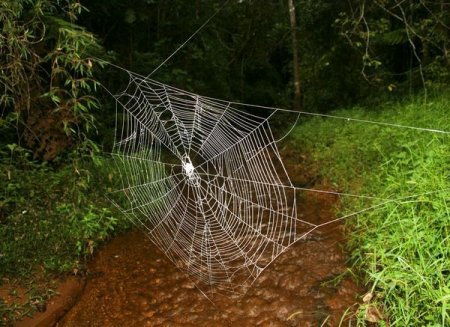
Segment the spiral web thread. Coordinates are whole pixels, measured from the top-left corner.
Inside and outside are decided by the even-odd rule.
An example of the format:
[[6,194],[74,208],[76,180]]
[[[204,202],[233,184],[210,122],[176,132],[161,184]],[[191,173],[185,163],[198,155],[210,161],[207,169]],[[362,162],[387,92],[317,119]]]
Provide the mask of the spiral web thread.
[[[244,294],[266,267],[293,244],[319,227],[371,210],[401,199],[376,197],[302,188],[293,185],[283,164],[270,124],[280,114],[293,113],[284,109],[269,108],[240,104],[201,96],[169,86],[132,72],[125,70],[129,76],[129,84],[123,92],[114,96],[118,104],[116,134],[113,156],[121,177],[122,188],[111,192],[111,198],[131,221],[146,231],[149,237],[172,262],[191,276],[199,289],[210,294],[219,293]],[[297,199],[299,191],[310,191],[381,200],[378,204],[327,222],[318,223],[315,217],[305,217],[297,212]],[[449,133],[444,131],[389,124],[396,127],[417,129],[430,132]],[[404,198],[403,200],[419,196],[415,194]],[[294,112],[297,118],[304,113]],[[376,122],[367,122],[382,125],[387,124]],[[118,195],[117,201],[113,195]]]

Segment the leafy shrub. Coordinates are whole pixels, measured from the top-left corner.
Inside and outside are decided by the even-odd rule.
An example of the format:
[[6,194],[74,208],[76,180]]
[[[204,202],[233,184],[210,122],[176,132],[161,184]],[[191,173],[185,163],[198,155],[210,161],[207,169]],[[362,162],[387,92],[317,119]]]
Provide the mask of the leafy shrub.
[[97,157],[98,166],[88,162],[80,163],[74,160],[72,164],[64,164],[60,167],[53,167],[45,163],[39,163],[29,160],[30,152],[17,146],[9,146],[12,150],[11,162],[0,162],[0,176],[5,182],[0,194],[0,240],[0,275],[19,275],[26,276],[37,267],[42,267],[49,272],[66,272],[79,267],[83,258],[91,254],[100,243],[115,233],[128,228],[128,223],[119,213],[112,210],[111,205],[104,195],[109,182],[114,180],[114,171],[108,169],[108,159]]
[[2,28],[2,36],[0,40],[0,84],[2,89],[0,119],[14,112],[16,120],[14,134],[8,134],[16,138],[13,142],[25,145],[33,150],[34,156],[46,160],[52,160],[66,150],[74,148],[88,138],[88,134],[95,128],[93,111],[98,108],[98,101],[94,94],[99,84],[94,75],[95,67],[102,67],[103,63],[93,59],[93,55],[101,53],[102,49],[94,35],[74,23],[84,9],[78,0],[53,1],[49,0],[8,0],[0,2],[0,24]]

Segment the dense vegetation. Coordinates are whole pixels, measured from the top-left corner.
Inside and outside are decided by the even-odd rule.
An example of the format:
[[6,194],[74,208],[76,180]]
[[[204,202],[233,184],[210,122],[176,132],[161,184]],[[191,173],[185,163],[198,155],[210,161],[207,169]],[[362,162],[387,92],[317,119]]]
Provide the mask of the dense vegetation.
[[[111,148],[114,135],[115,104],[100,84],[115,92],[124,87],[127,76],[102,60],[148,75],[204,22],[221,8],[207,26],[151,77],[200,94],[236,101],[325,113],[343,107],[354,109],[338,111],[339,115],[448,129],[448,98],[429,94],[448,92],[450,61],[450,5],[444,1],[353,0],[345,1],[323,0],[295,0],[296,28],[292,29],[288,0],[259,1],[247,0],[213,0],[181,1],[147,0],[128,1],[116,0],[0,0],[0,86],[2,90],[0,104],[0,282],[16,280],[35,289],[37,277],[82,271],[84,263],[100,242],[129,225],[104,197],[105,192],[116,180],[110,158],[105,155]],[[349,221],[355,270],[363,273],[374,294],[374,300],[383,303],[391,324],[448,324],[448,281],[448,205],[442,192],[412,199],[406,203],[393,202],[376,211]],[[376,194],[381,197],[424,192],[448,187],[448,137],[401,130],[315,119],[295,131],[296,147],[305,147],[322,168],[320,174],[339,189],[359,193]],[[301,100],[294,102],[293,55],[298,53]],[[0,298],[0,314],[10,320],[25,312],[2,303]],[[368,203],[343,201],[343,210],[354,211]],[[297,48],[292,47],[292,37],[297,39]],[[47,294],[45,288],[32,295]],[[402,99],[415,97],[419,100],[411,102]]]
[[[389,199],[396,201],[357,199],[344,197],[340,211],[343,216],[377,204],[383,204],[377,208],[350,218],[346,221],[350,237],[349,247],[355,272],[361,273],[370,291],[360,317],[366,319],[367,309],[379,320],[400,326],[447,326],[450,322],[450,309],[448,305],[450,286],[450,226],[449,222],[450,198],[450,153],[448,149],[450,134],[441,134],[355,123],[342,122],[317,118],[298,127],[293,133],[293,145],[302,147],[319,166],[316,173],[331,183],[338,191]],[[360,107],[332,112],[337,115],[361,119],[426,127],[434,126],[450,132],[449,112],[449,96],[433,98],[427,105],[418,100],[387,104],[376,108],[366,108]]]

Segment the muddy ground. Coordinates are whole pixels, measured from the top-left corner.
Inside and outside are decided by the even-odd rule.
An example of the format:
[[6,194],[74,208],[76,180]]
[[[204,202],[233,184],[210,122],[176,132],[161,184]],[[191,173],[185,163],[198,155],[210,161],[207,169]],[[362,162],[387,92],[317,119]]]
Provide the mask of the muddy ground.
[[[347,271],[346,258],[341,248],[344,242],[342,225],[335,224],[316,230],[305,239],[296,243],[269,266],[256,281],[246,295],[240,298],[223,296],[216,296],[213,303],[200,292],[186,274],[174,266],[142,232],[134,231],[116,238],[101,250],[88,268],[88,280],[83,293],[77,303],[57,325],[62,327],[101,326],[338,326],[348,308],[356,309],[359,297],[362,292],[350,277],[341,276]],[[337,198],[331,195],[311,193],[304,197],[299,207],[300,213],[317,217],[317,223],[332,220]]]

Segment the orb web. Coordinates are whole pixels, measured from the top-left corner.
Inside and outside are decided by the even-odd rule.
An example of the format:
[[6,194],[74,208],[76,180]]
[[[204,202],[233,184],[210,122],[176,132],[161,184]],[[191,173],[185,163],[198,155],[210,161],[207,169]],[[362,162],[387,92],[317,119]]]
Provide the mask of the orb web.
[[318,226],[312,223],[297,218],[296,191],[285,169],[269,122],[276,110],[265,116],[260,116],[250,111],[237,108],[231,103],[204,97],[169,86],[128,71],[130,80],[126,89],[115,96],[118,106],[116,141],[113,153],[121,178],[122,188],[112,192],[122,195],[123,200],[118,202],[121,209],[134,223],[144,229],[150,238],[173,263],[193,277],[200,289],[206,287],[211,291],[244,293],[265,268],[291,245]]

